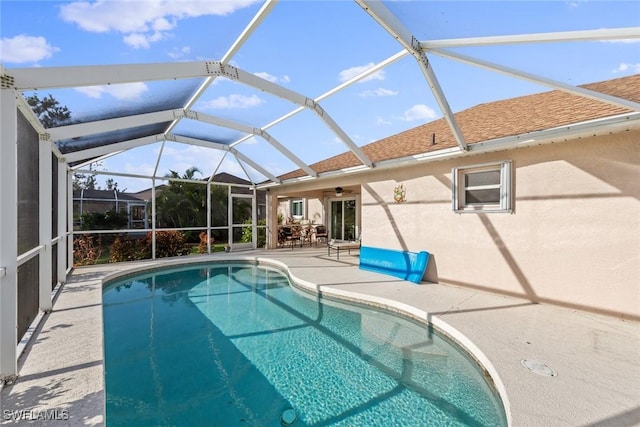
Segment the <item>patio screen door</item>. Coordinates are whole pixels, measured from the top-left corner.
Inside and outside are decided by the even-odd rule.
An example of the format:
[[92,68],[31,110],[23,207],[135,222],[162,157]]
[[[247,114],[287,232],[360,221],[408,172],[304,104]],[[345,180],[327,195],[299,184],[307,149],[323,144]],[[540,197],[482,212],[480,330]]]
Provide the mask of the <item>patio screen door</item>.
[[232,230],[232,245],[234,249],[243,249],[254,248],[254,237],[252,220],[253,216],[253,197],[249,195],[242,195],[232,194],[231,213],[232,222],[231,226]]
[[346,199],[331,200],[330,205],[330,238],[340,240],[355,240],[357,236],[356,209],[356,198],[344,198]]

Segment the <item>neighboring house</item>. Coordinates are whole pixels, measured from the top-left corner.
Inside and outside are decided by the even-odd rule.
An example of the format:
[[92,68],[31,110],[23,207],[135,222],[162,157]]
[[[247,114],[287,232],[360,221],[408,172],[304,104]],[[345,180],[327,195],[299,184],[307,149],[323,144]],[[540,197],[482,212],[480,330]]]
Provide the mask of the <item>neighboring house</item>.
[[[640,321],[640,127],[631,119],[640,113],[558,90],[479,105],[454,115],[470,149],[461,150],[443,118],[361,147],[363,152],[374,162],[375,168],[359,168],[358,158],[349,152],[310,165],[324,179],[296,181],[306,175],[302,169],[280,176],[286,184],[271,189],[270,199],[277,202],[271,211],[270,227],[274,230],[277,213],[328,224],[333,238],[345,238],[362,231],[362,245],[414,251],[425,250],[432,254],[426,280],[520,297],[531,303],[547,303]],[[625,99],[640,103],[640,74],[582,86]],[[342,188],[342,196],[336,196],[335,188]],[[272,235],[269,246],[276,246]]]
[[127,229],[148,229],[147,202],[133,194],[121,192],[114,190],[105,190],[81,189],[73,191],[73,201],[74,229],[80,229],[82,226],[82,215],[88,213],[123,212],[127,214],[128,220]]

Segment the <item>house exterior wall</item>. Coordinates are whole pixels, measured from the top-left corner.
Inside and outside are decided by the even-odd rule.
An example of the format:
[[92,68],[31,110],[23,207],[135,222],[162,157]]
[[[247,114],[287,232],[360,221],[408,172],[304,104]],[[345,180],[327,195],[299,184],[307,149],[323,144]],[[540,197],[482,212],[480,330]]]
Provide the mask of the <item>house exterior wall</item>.
[[324,213],[324,204],[325,200],[322,194],[314,194],[310,196],[286,198],[279,201],[277,210],[277,214],[282,216],[284,221],[292,217],[290,200],[298,200],[302,199],[304,204],[304,213],[302,221],[317,224],[322,224],[326,223]]
[[[636,131],[585,140],[511,150],[370,173],[362,177],[362,215],[363,245],[416,251],[427,250],[433,255],[426,278],[431,280],[523,297],[535,302],[545,302],[612,315],[640,319],[640,132]],[[452,168],[511,159],[513,165],[514,213],[454,213],[452,209]],[[393,189],[402,182],[406,190],[406,203],[393,202]]]

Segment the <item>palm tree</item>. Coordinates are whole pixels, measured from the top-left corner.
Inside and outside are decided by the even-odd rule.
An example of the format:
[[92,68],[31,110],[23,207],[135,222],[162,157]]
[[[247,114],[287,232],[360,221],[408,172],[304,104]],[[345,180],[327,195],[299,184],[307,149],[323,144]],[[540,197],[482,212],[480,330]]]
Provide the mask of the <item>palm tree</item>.
[[[170,181],[167,187],[163,189],[157,197],[156,201],[157,215],[157,219],[159,227],[173,227],[177,228],[202,226],[206,225],[206,210],[207,202],[206,191],[207,187],[204,182],[200,184],[190,182],[176,181]],[[197,167],[191,167],[181,176],[175,171],[171,171],[165,177],[189,180],[196,180],[196,173],[201,173]]]

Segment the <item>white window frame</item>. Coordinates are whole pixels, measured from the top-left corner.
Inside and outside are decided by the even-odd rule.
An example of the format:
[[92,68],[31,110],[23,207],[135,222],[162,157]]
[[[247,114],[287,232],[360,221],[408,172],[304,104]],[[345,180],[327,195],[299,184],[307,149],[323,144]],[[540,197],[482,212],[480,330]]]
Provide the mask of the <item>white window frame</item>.
[[[502,162],[487,163],[454,168],[452,172],[453,182],[452,190],[453,194],[453,211],[459,213],[485,213],[489,212],[504,213],[513,213],[513,182],[512,161],[500,161]],[[500,171],[500,184],[468,187],[465,186],[465,176],[468,174],[488,171]],[[494,203],[467,203],[465,199],[466,190],[473,190],[494,189],[499,187],[500,191],[499,200]]]
[[[290,209],[291,217],[295,219],[303,219],[305,214],[305,206],[304,199],[293,199],[291,200],[290,201]],[[300,208],[301,214],[299,215],[295,215],[294,212],[294,205],[299,203],[300,204]]]

